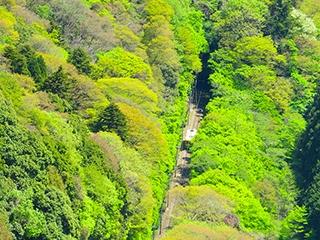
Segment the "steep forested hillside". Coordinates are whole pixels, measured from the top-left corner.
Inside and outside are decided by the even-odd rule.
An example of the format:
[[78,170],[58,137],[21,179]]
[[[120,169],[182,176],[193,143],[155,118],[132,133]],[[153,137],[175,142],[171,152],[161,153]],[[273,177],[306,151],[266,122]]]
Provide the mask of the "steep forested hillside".
[[160,209],[169,174],[174,164],[175,147],[179,138],[179,129],[186,112],[184,108],[187,94],[196,72],[201,71],[201,62],[198,55],[207,44],[203,35],[201,15],[189,8],[182,10],[187,19],[176,19],[175,28],[171,23],[174,13],[172,7],[162,0],[140,3],[72,0],[68,1],[1,1],[0,12],[0,40],[1,64],[0,68],[1,106],[1,183],[0,206],[1,210],[0,239],[147,239],[151,234],[152,226],[157,224]]
[[316,217],[318,213],[317,147],[318,105],[317,89],[319,75],[320,47],[318,37],[320,24],[317,1],[271,0],[149,0],[137,1],[115,0],[0,0],[0,240],[69,239],[94,240],[103,239],[151,239],[153,230],[157,230],[169,179],[173,170],[183,124],[187,118],[187,102],[189,94],[202,83],[209,83],[210,89],[203,89],[211,99],[206,108],[206,115],[193,142],[191,162],[190,186],[173,188],[170,192],[176,198],[176,206],[172,216],[173,228],[164,239],[303,239],[307,237],[317,239],[319,225]]
[[[312,240],[318,238],[317,206],[315,167],[316,159],[310,161],[311,151],[317,148],[316,133],[314,127],[301,136],[302,143],[308,150],[295,145],[306,126],[307,114],[312,116],[313,126],[317,124],[316,110],[310,110],[313,97],[317,91],[319,65],[317,56],[319,47],[317,22],[312,19],[313,15],[309,13],[313,1],[306,2],[282,1],[227,1],[220,4],[208,18],[212,31],[207,38],[210,45],[210,54],[208,58],[209,80],[212,87],[212,98],[206,109],[208,113],[202,122],[192,149],[191,170],[192,179],[190,184],[194,186],[207,186],[234,201],[233,211],[239,217],[243,231],[254,232],[266,239],[303,239],[309,236]],[[212,216],[200,215],[191,220],[210,221]],[[297,147],[299,160],[290,160],[298,157],[290,152]],[[313,187],[305,186],[308,179],[314,179]],[[300,192],[308,188],[309,192],[301,197]],[[220,215],[221,219],[230,210],[226,210]],[[173,240],[177,233],[172,231]],[[313,144],[310,149],[310,138]],[[254,233],[251,237],[257,237]]]

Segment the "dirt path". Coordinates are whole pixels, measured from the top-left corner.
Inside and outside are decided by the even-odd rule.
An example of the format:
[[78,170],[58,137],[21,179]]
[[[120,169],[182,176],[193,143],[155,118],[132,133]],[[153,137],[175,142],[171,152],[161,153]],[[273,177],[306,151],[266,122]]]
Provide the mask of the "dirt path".
[[[174,173],[169,185],[169,190],[175,187],[180,185],[185,186],[189,184],[189,177],[190,167],[189,167],[191,152],[183,148],[183,143],[177,158],[177,162]],[[168,195],[167,198],[167,207],[162,217],[161,225],[155,240],[159,240],[166,235],[166,231],[171,228],[172,220],[170,216],[173,212],[175,204],[175,199]],[[198,108],[197,109],[195,104],[191,104],[189,116],[189,120],[184,129],[184,135],[188,129],[197,129],[200,121],[203,117],[203,110]]]

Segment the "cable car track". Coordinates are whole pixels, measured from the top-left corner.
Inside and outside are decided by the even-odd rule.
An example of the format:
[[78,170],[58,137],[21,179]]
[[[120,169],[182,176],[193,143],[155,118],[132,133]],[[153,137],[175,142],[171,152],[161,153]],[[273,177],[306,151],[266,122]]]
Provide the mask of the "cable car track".
[[[197,129],[202,118],[204,117],[205,109],[203,109],[205,105],[200,104],[201,102],[201,97],[203,93],[202,91],[194,91],[195,97],[193,98],[197,101],[189,104],[189,112],[188,121],[184,129],[183,134],[182,140],[177,158],[175,170],[171,180],[169,184],[168,190],[178,186],[184,186],[188,185],[189,181],[189,167],[191,152],[186,148],[184,143],[185,139],[185,135],[187,131],[193,129],[197,130]],[[166,204],[167,207],[163,215],[162,215],[160,228],[157,234],[156,239],[160,239],[165,236],[166,231],[172,227],[170,225],[172,220],[170,216],[173,212],[175,203],[173,198],[172,200],[168,194]],[[192,97],[189,99],[192,101]]]

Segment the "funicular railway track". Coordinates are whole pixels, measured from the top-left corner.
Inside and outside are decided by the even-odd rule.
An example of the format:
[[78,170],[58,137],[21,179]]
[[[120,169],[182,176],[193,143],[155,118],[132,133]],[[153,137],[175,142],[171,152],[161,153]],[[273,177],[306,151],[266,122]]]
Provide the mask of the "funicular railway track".
[[[205,100],[204,105],[201,101],[202,91],[199,90],[194,93],[193,98],[190,98],[189,111],[188,121],[183,130],[183,134],[182,141],[180,145],[179,152],[177,157],[175,169],[173,175],[169,184],[168,190],[178,186],[185,186],[189,184],[189,177],[190,169],[189,165],[190,161],[191,153],[188,146],[186,146],[186,135],[188,131],[192,129],[197,130],[199,126],[200,120],[204,117],[206,101]],[[169,195],[167,195],[166,208],[162,216],[161,221],[161,225],[158,231],[156,238],[158,240],[165,236],[167,230],[171,228],[171,224],[173,223],[173,219],[169,216],[173,214],[175,203],[175,199]],[[194,99],[194,101],[191,100]]]

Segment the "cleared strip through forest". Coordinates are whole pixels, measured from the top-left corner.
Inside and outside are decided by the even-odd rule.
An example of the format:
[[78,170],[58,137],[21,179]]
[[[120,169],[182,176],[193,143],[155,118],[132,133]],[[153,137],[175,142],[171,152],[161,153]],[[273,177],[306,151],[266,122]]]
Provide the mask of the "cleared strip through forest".
[[[188,121],[183,130],[183,135],[176,161],[176,165],[168,187],[168,191],[173,188],[180,185],[185,186],[189,184],[189,174],[190,170],[189,166],[191,153],[185,146],[184,141],[184,137],[187,131],[191,129],[198,129],[199,124],[204,115],[204,111],[203,107],[200,108],[199,104],[201,96],[201,92],[198,92],[198,94],[195,94],[194,101],[189,106],[189,112]],[[166,198],[166,208],[161,218],[161,224],[155,239],[160,239],[165,236],[167,230],[171,228],[172,220],[173,219],[169,216],[173,214],[175,203],[175,199],[169,195],[169,191]]]

